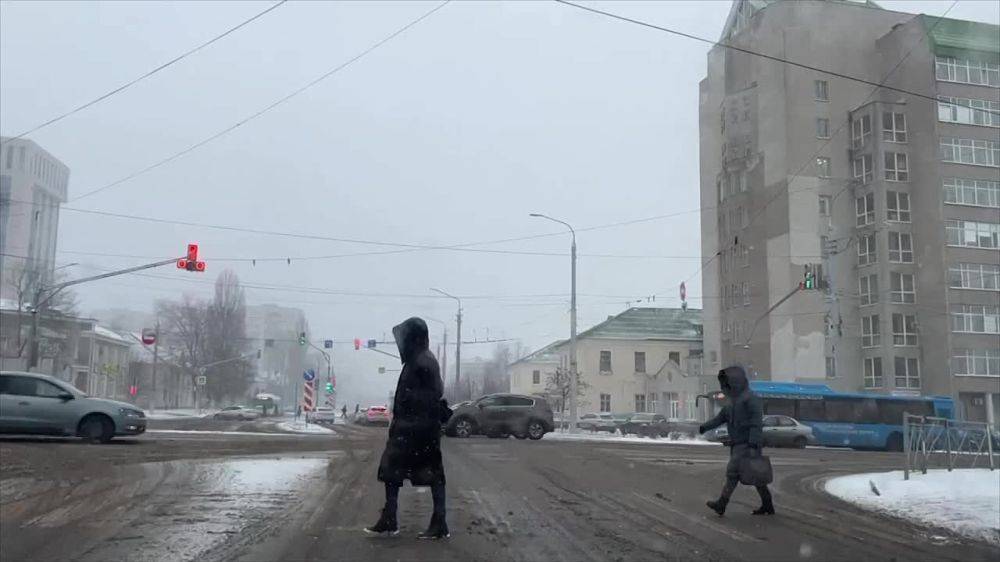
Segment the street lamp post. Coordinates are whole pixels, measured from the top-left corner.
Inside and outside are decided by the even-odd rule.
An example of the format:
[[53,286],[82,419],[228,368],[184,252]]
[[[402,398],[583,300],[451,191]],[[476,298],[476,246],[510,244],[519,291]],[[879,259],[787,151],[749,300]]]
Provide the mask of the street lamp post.
[[577,249],[575,231],[572,226],[568,223],[540,213],[530,213],[530,217],[541,218],[564,225],[568,228],[572,235],[571,254],[571,307],[570,330],[570,418],[569,433],[578,433],[578,393],[577,354],[577,315],[576,292],[576,275]]
[[441,367],[441,371],[443,374],[443,380],[447,375],[447,324],[439,319],[425,316],[425,318],[441,325],[443,330],[442,345],[441,350],[442,348]]
[[429,289],[446,297],[456,300],[458,304],[458,309],[456,319],[457,323],[456,336],[456,354],[455,365],[456,373],[455,384],[456,400],[458,400],[458,393],[460,392],[461,354],[461,343],[462,337],[461,333],[462,319],[462,307],[460,298],[436,288]]

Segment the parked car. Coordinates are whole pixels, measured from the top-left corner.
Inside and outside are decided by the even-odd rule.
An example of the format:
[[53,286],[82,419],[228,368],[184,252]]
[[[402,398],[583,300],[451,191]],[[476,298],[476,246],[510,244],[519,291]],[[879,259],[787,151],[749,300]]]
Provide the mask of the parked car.
[[654,424],[662,424],[666,422],[666,418],[663,414],[643,413],[636,413],[628,416],[624,420],[617,428],[623,435],[640,434],[645,427]]
[[260,412],[255,409],[240,405],[234,405],[222,409],[213,416],[216,420],[254,420],[260,417]]
[[540,397],[510,394],[495,394],[482,397],[471,403],[462,405],[455,410],[445,429],[445,434],[454,437],[468,437],[474,434],[484,434],[491,437],[505,437],[512,434],[519,439],[529,438],[534,440],[541,439],[545,433],[553,431],[555,427],[552,410],[547,402]]
[[390,423],[391,415],[386,406],[373,406],[368,408],[367,408],[364,415],[365,423],[371,425],[387,425]]
[[597,432],[601,431],[606,432],[613,433],[617,430],[613,414],[605,412],[603,413],[590,413],[582,415],[577,423],[577,427],[582,430]]
[[763,436],[765,446],[774,447],[790,447],[803,448],[807,445],[816,444],[817,440],[814,436],[812,428],[788,416],[780,415],[766,415],[763,419]]
[[326,406],[319,406],[315,411],[307,412],[306,415],[306,423],[325,424],[334,424],[338,414],[334,408]]
[[664,437],[672,439],[687,438],[694,438],[698,436],[699,422],[695,420],[685,420],[667,419],[665,418],[645,425],[638,428],[637,434],[644,437],[657,438]]
[[2,371],[0,375],[0,433],[78,436],[89,442],[106,443],[116,436],[138,435],[146,431],[146,417],[143,411],[131,404],[105,399],[90,397],[62,380],[43,374]]

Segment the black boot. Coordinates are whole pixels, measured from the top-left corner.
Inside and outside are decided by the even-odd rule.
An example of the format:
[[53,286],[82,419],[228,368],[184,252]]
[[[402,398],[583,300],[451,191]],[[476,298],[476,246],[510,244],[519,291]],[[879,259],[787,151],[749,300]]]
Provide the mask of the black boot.
[[752,512],[753,515],[774,515],[775,512],[770,491],[766,486],[756,488],[761,498],[762,506]]
[[376,524],[370,527],[365,527],[364,532],[371,534],[386,534],[392,536],[398,535],[399,533],[397,520],[394,514],[389,514],[387,510],[383,509],[380,517]]
[[445,515],[433,514],[428,529],[418,535],[418,539],[436,540],[437,539],[448,538],[450,535],[445,519]]
[[725,512],[728,502],[728,498],[720,497],[720,499],[706,502],[706,505],[711,509],[716,512],[719,517],[723,516]]

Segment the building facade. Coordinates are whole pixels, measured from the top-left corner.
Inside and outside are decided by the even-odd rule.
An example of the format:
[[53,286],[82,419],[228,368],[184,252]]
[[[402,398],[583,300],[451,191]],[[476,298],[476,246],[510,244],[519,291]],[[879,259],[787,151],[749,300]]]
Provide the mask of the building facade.
[[46,283],[52,280],[57,240],[60,205],[67,200],[69,169],[56,158],[30,140],[0,137],[0,299],[18,300],[20,291],[30,295],[38,282]]
[[[736,0],[722,38],[747,50],[789,57],[800,63],[896,88],[881,88],[720,47],[711,50],[700,103],[702,233],[703,256],[719,256],[703,271],[703,290],[705,299],[706,359],[711,368],[740,361],[760,380],[823,382],[839,390],[954,395],[965,418],[995,421],[1000,413],[1000,116],[1000,34],[998,26],[881,10],[874,3],[831,0],[816,2]],[[794,291],[807,272],[817,277],[817,290]],[[790,294],[790,298],[768,314],[768,309]]]
[[[307,356],[311,348],[299,345],[298,338],[300,333],[305,332],[308,339],[310,331],[303,311],[297,308],[283,307],[271,304],[247,305],[246,310],[246,332],[248,340],[248,349],[261,349],[261,357],[256,363],[255,387],[258,392],[267,392],[279,396],[284,404],[294,404],[296,396],[301,397],[303,379],[302,375],[305,369],[312,367],[325,377],[326,365],[308,361]],[[320,386],[327,382],[321,379]]]

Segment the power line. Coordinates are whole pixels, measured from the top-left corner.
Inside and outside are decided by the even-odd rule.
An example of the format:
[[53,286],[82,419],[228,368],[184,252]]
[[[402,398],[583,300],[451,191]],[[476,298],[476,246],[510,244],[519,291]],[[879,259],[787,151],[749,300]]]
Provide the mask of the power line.
[[84,193],[71,199],[73,201],[92,196],[126,182],[179,158],[231,132],[300,94],[354,63],[419,23],[447,5],[452,0],[446,0],[395,31],[348,60],[338,65],[309,82],[252,114],[188,147],[141,169],[112,182]]
[[9,142],[26,136],[96,104],[129,88],[139,82],[161,71],[231,34],[276,9],[287,2],[287,0],[281,0],[246,20],[205,42],[191,49],[139,76],[103,94],[98,97],[79,106],[67,112],[50,119],[0,143],[0,146]]

